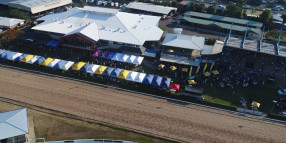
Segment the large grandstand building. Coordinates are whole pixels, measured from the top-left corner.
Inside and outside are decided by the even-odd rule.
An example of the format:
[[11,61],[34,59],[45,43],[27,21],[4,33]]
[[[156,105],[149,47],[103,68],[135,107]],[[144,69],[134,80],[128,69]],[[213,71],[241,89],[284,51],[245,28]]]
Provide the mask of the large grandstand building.
[[72,0],[1,0],[0,3],[0,4],[5,5],[6,5],[10,8],[8,9],[17,9],[29,12],[32,15],[38,14],[45,13],[49,11],[53,11],[55,9],[60,8],[65,6],[70,5],[72,4]]
[[61,39],[62,43],[62,47],[64,47],[67,49],[78,49],[88,51],[95,51],[96,49],[111,48],[116,48],[125,47],[139,49],[143,52],[144,50],[144,44],[159,41],[163,33],[163,31],[158,27],[158,23],[161,17],[135,14],[120,12],[116,9],[85,6],[84,8],[74,8],[66,12],[48,15],[38,19],[37,21],[43,21],[42,23],[32,28],[33,30],[44,33],[48,34],[56,39]]

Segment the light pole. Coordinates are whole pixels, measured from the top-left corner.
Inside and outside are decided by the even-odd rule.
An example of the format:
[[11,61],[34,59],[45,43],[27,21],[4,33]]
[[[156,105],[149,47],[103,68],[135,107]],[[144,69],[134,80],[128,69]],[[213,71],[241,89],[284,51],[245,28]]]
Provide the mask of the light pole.
[[270,113],[272,113],[275,103],[277,103],[277,101],[275,100],[273,100],[273,105]]

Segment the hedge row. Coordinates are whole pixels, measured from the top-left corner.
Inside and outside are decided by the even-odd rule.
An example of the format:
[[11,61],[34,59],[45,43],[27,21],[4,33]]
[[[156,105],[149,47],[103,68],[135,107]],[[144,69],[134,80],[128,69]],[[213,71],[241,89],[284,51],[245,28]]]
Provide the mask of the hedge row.
[[286,116],[278,115],[280,114],[271,113],[270,114],[269,113],[267,117],[270,118],[279,120],[286,121]]
[[[146,88],[144,85],[136,87],[132,85],[124,84],[119,84],[121,85],[117,85],[121,88],[139,92],[156,95],[180,100],[187,101],[195,103],[202,104],[219,108],[235,111],[237,107],[235,106],[229,105],[225,105],[214,103],[199,99],[192,98],[190,97],[175,95],[165,91],[161,91],[157,89],[151,88],[150,87]],[[1,61],[2,64],[19,67],[31,70],[34,70],[52,74],[63,76],[76,79],[84,80],[92,82],[94,82],[102,84],[107,85],[110,83],[108,80],[104,80],[93,78],[89,76],[88,77],[80,76],[79,76],[76,74],[68,72],[62,72],[57,70],[53,70],[50,68],[46,68],[35,66],[28,64],[21,64],[13,62],[7,61]]]

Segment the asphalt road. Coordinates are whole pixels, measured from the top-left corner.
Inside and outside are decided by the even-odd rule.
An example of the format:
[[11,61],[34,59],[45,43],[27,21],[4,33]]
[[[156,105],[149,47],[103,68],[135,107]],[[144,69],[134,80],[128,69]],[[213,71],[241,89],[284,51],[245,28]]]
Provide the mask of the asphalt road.
[[189,104],[183,104],[171,100],[161,99],[153,97],[119,90],[112,88],[108,88],[72,80],[65,79],[54,76],[48,76],[43,74],[28,72],[2,67],[0,65],[0,97],[3,97],[39,106],[80,116],[115,125],[146,132],[150,134],[173,138],[185,142],[267,142],[271,143],[278,142],[286,142],[286,125],[281,123],[277,123],[263,120],[258,118],[248,117],[232,113],[203,107]]

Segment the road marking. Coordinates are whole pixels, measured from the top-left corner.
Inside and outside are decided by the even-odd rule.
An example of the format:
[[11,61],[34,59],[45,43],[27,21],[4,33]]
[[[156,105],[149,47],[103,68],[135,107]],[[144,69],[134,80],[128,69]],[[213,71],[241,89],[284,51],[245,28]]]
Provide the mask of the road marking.
[[45,75],[57,77],[81,82],[91,84],[105,87],[112,88],[128,92],[144,95],[159,98],[174,101],[178,102],[185,103],[197,106],[199,106],[212,109],[219,110],[221,111],[233,113],[239,115],[244,114],[245,116],[265,120],[282,123],[286,124],[286,121],[278,120],[265,117],[261,118],[261,116],[257,116],[248,114],[245,114],[240,112],[228,110],[220,108],[218,108],[201,104],[176,99],[165,97],[160,96],[146,93],[139,92],[122,88],[107,85],[89,81],[72,78],[58,75],[47,73],[44,72],[31,70],[17,67],[0,64],[0,66],[8,68],[10,68],[24,71],[38,73]]

